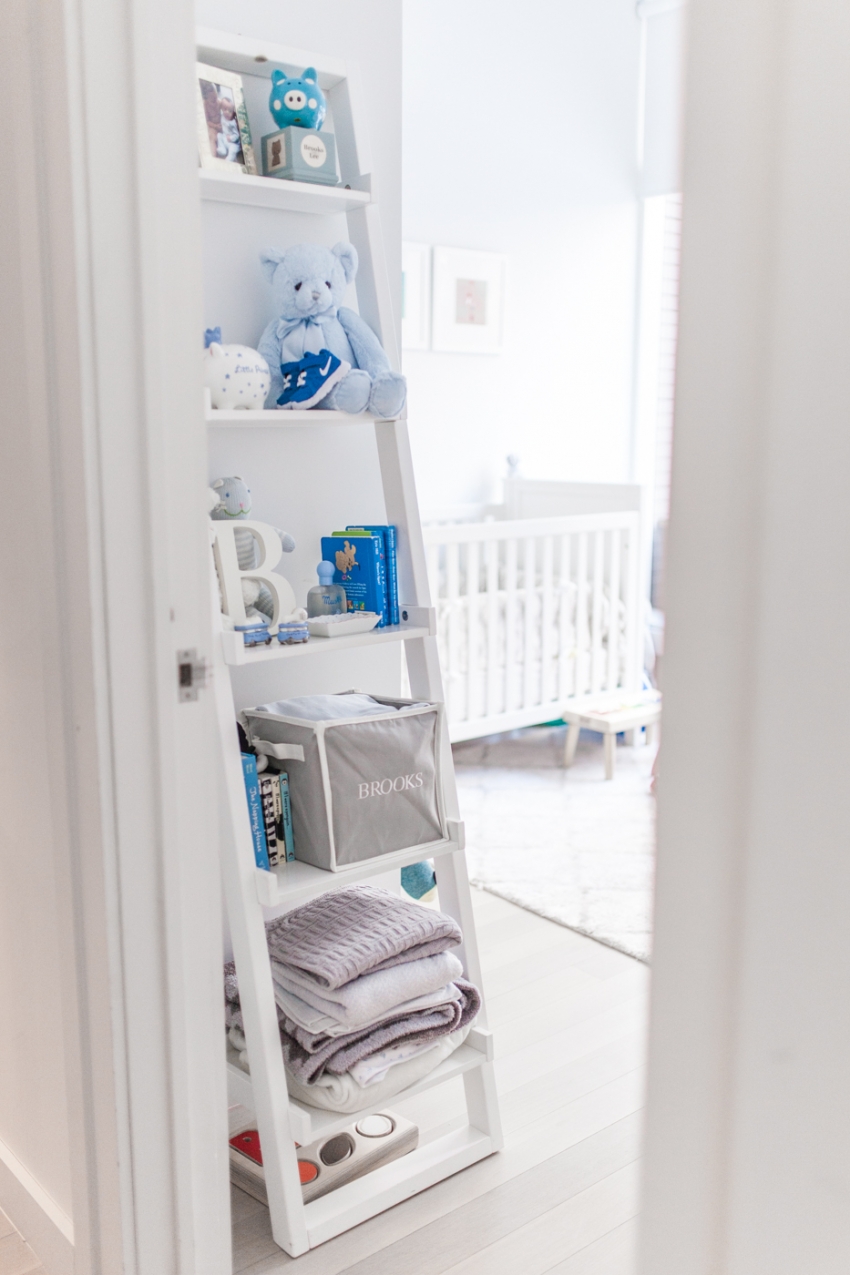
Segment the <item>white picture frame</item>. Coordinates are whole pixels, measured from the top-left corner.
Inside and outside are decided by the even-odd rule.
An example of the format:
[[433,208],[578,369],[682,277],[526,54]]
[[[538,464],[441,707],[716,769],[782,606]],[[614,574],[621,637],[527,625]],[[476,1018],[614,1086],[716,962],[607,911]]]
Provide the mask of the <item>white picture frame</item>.
[[434,247],[433,255],[432,348],[436,351],[466,353],[499,354],[503,348],[504,302],[507,258],[502,254],[466,249]]
[[409,242],[402,242],[402,349],[427,350],[431,344],[431,245]]
[[202,168],[228,172],[232,175],[243,173],[257,175],[257,169],[244,95],[242,78],[239,74],[197,62],[196,67],[196,101],[199,159]]

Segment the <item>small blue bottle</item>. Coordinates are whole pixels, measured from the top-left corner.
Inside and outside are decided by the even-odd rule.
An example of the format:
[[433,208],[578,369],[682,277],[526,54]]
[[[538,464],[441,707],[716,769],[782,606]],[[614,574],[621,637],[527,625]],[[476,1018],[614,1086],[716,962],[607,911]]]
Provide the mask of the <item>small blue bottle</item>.
[[307,597],[307,612],[309,618],[346,613],[347,607],[347,598],[343,585],[333,583],[335,568],[331,562],[323,561],[316,567],[320,583],[309,590]]

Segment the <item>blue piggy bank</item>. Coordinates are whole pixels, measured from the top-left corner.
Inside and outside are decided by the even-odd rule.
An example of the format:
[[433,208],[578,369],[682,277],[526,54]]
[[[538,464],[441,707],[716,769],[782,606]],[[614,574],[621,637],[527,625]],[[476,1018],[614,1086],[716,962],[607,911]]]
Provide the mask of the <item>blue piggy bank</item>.
[[318,77],[315,68],[307,67],[300,77],[289,78],[278,69],[272,72],[272,86],[269,103],[270,112],[279,128],[285,128],[292,125],[320,131],[326,115],[326,99],[318,84]]

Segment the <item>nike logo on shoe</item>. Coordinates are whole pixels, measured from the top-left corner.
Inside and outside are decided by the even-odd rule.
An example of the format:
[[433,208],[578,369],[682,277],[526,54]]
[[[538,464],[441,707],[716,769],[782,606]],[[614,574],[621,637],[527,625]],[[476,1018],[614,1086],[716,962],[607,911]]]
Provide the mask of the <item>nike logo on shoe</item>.
[[333,356],[330,356],[324,368],[320,368],[320,375],[322,378],[326,377],[331,367],[333,360]]

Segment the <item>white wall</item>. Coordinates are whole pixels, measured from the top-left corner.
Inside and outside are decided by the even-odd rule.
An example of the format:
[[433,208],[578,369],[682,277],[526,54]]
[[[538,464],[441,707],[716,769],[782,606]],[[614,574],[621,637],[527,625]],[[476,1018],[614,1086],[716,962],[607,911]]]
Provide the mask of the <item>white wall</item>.
[[628,479],[636,235],[637,148],[640,28],[633,0],[531,0],[521,5],[485,0],[404,0],[404,239],[502,252],[510,256],[505,345],[500,357],[404,351],[404,367],[410,382],[409,412],[422,506],[497,498],[507,452],[519,454],[525,476],[583,480]]
[[847,71],[850,12],[845,0],[716,0],[694,5],[690,17],[684,184],[684,230],[676,428],[668,557],[665,730],[660,759],[658,859],[643,1264],[644,1275],[845,1275],[850,1268],[850,939],[850,766],[847,581],[850,577],[850,430],[850,235],[848,229],[850,102]]

